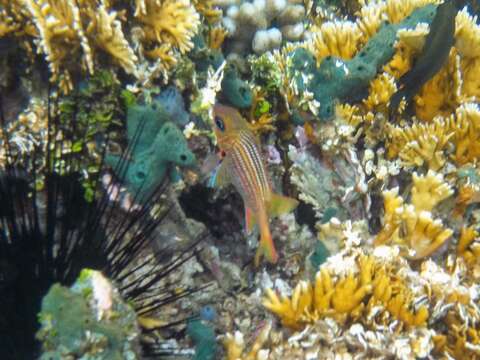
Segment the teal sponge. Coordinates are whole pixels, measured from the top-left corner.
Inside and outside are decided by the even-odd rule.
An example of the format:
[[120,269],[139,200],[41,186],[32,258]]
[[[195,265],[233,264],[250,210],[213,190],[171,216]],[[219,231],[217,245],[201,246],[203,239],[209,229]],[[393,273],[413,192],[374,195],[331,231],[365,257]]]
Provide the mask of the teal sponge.
[[215,333],[213,327],[197,319],[189,321],[187,325],[187,333],[193,341],[195,345],[195,354],[192,360],[211,360],[215,359],[216,354],[217,350],[217,345]]
[[42,355],[40,359],[56,360],[65,359],[117,360],[130,359],[140,359],[139,334],[135,311],[122,300],[118,292],[100,272],[84,269],[72,287],[68,288],[55,283],[44,298],[39,316],[41,327],[37,334],[37,338],[42,342]]
[[[168,174],[172,180],[179,180],[179,175],[175,166],[191,166],[195,164],[196,160],[195,156],[188,147],[187,142],[182,132],[173,122],[169,115],[157,101],[149,105],[135,105],[129,108],[127,115],[127,137],[129,144],[133,147],[125,177],[125,185],[131,194],[138,194],[140,202],[150,196],[164,178]],[[106,159],[107,163],[115,169],[119,160],[119,156],[109,155]]]
[[[305,49],[299,48],[291,52],[292,64],[289,69],[293,74],[295,82],[300,93],[307,91],[313,94],[314,98],[320,105],[318,117],[322,120],[329,120],[333,118],[335,101],[339,100],[340,102],[357,101],[367,95],[368,88],[370,81],[374,79],[379,69],[391,59],[394,53],[394,46],[398,30],[406,28],[413,28],[419,23],[425,23],[430,24],[435,16],[437,5],[429,4],[421,8],[417,9],[409,16],[398,24],[383,24],[379,31],[368,42],[365,46],[355,57],[348,61],[332,56],[326,57],[317,69],[313,55]],[[312,74],[312,77],[305,77],[304,74]]]

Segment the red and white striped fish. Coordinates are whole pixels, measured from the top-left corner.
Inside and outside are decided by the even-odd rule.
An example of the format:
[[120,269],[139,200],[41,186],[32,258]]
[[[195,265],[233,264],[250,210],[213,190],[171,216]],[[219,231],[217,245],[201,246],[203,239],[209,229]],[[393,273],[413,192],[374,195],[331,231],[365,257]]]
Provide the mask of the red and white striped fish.
[[222,160],[213,179],[215,185],[222,186],[232,183],[240,194],[244,202],[246,227],[247,233],[250,233],[255,224],[259,223],[261,236],[260,244],[255,257],[255,266],[259,265],[261,257],[265,256],[270,263],[277,263],[278,257],[272,239],[269,227],[269,219],[280,214],[290,212],[298,205],[298,201],[272,192],[270,182],[261,153],[260,145],[258,139],[250,129],[246,120],[233,108],[216,103],[214,107],[214,129],[221,152]]

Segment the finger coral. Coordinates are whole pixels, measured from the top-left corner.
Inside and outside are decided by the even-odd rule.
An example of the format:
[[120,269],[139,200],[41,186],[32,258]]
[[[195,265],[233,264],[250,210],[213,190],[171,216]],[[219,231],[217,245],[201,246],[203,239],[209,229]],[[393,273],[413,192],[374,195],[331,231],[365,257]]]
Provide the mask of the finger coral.
[[305,325],[326,317],[332,317],[342,323],[349,319],[359,321],[374,308],[378,306],[395,318],[410,326],[422,326],[428,318],[428,309],[422,306],[415,311],[411,311],[411,294],[407,287],[393,276],[386,267],[372,257],[364,256],[358,256],[356,263],[358,271],[351,270],[345,276],[336,277],[323,266],[317,274],[314,283],[300,282],[295,288],[291,298],[283,297],[279,298],[273,290],[267,289],[263,305],[279,317],[283,325],[295,329],[302,329]]

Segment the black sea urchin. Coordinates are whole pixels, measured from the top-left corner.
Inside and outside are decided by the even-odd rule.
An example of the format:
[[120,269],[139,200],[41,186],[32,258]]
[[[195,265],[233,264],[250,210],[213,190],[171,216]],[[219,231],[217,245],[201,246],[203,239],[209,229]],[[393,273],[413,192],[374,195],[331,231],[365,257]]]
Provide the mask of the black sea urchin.
[[[85,136],[88,131],[75,128],[75,117],[66,124],[61,121],[59,102],[49,94],[45,145],[37,144],[28,154],[16,151],[0,106],[1,136],[0,141],[4,155],[4,166],[0,171],[0,359],[32,359],[38,356],[40,350],[34,336],[38,328],[37,315],[43,297],[54,282],[69,285],[76,279],[81,269],[86,267],[100,270],[107,276],[115,281],[123,297],[133,305],[138,315],[144,316],[156,311],[162,306],[199,289],[178,289],[174,292],[160,285],[160,281],[196,254],[198,241],[172,258],[165,259],[162,250],[138,262],[138,255],[149,244],[153,230],[161,223],[169,210],[163,197],[167,184],[163,183],[146,199],[139,199],[134,195],[134,202],[140,205],[121,210],[117,202],[111,200],[114,187],[102,185],[103,161],[107,147],[107,140],[100,147],[99,171],[89,175],[89,197],[85,189],[82,162],[67,148]],[[128,156],[135,144],[129,144],[130,148],[123,153],[115,173],[125,175]],[[145,351],[151,353],[151,349],[146,346]]]

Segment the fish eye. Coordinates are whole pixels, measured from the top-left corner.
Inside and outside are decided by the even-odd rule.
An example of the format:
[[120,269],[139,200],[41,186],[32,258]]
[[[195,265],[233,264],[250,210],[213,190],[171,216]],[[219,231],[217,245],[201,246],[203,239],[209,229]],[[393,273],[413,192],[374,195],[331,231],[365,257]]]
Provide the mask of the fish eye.
[[222,132],[225,131],[225,128],[223,120],[220,117],[216,116],[215,115],[214,120],[216,125]]

